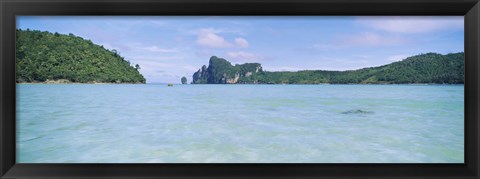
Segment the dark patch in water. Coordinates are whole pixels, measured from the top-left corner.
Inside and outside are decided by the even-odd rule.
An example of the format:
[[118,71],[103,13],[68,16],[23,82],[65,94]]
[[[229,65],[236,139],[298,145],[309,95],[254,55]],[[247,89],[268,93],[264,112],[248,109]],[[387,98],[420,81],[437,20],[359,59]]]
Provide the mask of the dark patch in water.
[[264,108],[265,110],[272,111],[278,111],[280,109],[276,108]]
[[26,142],[31,141],[42,138],[44,136],[39,136],[37,137],[36,137],[28,139],[21,141],[19,142]]
[[342,114],[372,114],[375,112],[362,110],[361,109],[357,109],[355,110],[350,110],[342,112]]

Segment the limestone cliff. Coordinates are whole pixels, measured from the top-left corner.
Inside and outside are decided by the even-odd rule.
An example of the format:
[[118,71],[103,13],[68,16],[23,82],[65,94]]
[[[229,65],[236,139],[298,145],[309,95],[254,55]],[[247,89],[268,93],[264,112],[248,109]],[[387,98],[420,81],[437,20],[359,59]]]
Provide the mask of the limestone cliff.
[[256,83],[253,77],[258,73],[262,72],[262,66],[258,63],[251,63],[239,64],[233,65],[225,59],[212,56],[209,61],[208,67],[204,66],[194,73],[192,77],[192,84],[225,84],[248,83]]

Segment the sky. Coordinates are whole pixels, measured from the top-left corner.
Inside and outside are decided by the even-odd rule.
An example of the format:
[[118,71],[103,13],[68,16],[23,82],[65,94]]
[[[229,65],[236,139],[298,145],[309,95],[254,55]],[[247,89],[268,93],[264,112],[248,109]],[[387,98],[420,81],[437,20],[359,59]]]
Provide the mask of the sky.
[[17,16],[17,28],[72,34],[89,40],[110,50],[115,49],[133,65],[140,64],[140,72],[147,79],[147,83],[180,83],[180,78],[185,75],[190,83],[193,74],[203,65],[207,65],[211,55],[224,58],[234,64],[253,62],[261,63],[264,71],[332,70],[351,70],[388,64],[415,55],[431,52],[446,54],[464,51],[464,16],[458,16],[270,16],[128,16]]

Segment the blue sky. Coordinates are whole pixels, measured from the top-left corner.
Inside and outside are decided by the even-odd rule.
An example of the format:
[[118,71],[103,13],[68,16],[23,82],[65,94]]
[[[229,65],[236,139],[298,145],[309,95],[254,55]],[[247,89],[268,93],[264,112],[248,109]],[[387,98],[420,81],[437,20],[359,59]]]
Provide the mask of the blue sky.
[[265,71],[330,70],[349,70],[382,65],[401,60],[406,57],[423,53],[434,52],[444,54],[464,51],[464,16],[437,16],[433,17],[423,16],[356,16],[299,16],[295,17],[215,16],[17,16],[17,28],[56,32],[63,34],[71,33],[89,40],[108,49],[115,49],[130,62],[141,66],[140,72],[144,75],[148,83],[179,83],[182,76],[187,77],[189,83],[194,72],[204,65],[208,65],[209,58],[213,55],[224,58],[235,64],[250,62],[260,62]]

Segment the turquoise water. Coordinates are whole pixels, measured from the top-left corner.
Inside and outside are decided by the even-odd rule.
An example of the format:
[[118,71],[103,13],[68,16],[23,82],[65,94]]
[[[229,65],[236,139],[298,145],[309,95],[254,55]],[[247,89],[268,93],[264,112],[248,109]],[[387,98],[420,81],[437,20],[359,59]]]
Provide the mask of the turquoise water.
[[17,84],[17,162],[22,163],[216,163],[311,163],[464,163],[464,85],[176,85],[172,86],[149,84],[145,85],[35,84]]

